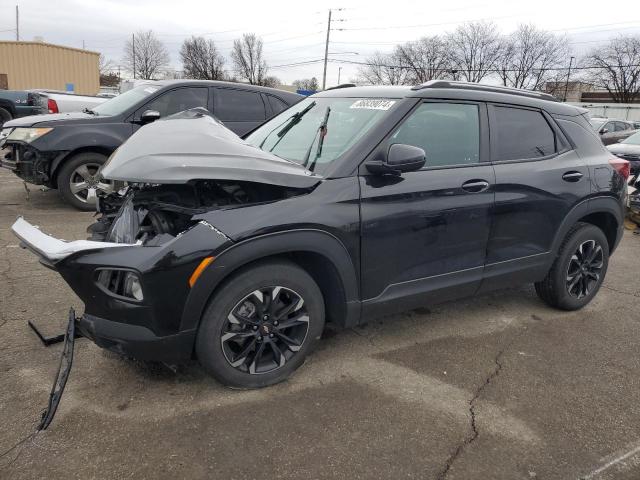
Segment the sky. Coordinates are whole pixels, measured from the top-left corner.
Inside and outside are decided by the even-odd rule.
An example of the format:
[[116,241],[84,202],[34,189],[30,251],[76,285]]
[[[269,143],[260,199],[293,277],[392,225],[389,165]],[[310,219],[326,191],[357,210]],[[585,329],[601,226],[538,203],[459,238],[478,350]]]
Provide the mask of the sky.
[[[356,77],[358,66],[339,61],[361,62],[376,51],[390,52],[395,44],[413,40],[425,35],[442,34],[467,21],[492,20],[504,34],[514,30],[518,24],[532,23],[539,27],[567,37],[574,54],[578,55],[620,34],[640,34],[640,8],[603,8],[602,3],[591,0],[538,0],[531,2],[496,0],[437,2],[353,0],[324,4],[320,2],[308,6],[303,2],[289,0],[268,2],[245,0],[241,2],[202,0],[54,0],[0,0],[0,40],[15,40],[15,4],[20,8],[20,40],[31,40],[40,36],[47,42],[100,52],[116,64],[121,61],[124,43],[135,31],[152,29],[170,52],[172,68],[181,69],[179,50],[183,40],[193,35],[201,35],[214,40],[227,61],[227,68],[232,68],[229,55],[233,41],[244,33],[255,33],[263,39],[265,56],[270,67],[269,74],[288,84],[297,79],[315,76],[321,83],[328,10],[333,9],[327,75],[327,87],[342,83]],[[292,66],[288,64],[306,62],[318,62]]]

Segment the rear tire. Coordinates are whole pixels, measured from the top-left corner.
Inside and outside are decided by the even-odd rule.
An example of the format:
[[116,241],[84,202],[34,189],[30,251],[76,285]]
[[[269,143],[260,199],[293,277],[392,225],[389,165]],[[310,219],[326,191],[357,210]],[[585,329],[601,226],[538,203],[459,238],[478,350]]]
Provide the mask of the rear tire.
[[7,122],[13,119],[13,117],[10,111],[9,111],[4,108],[0,107],[0,128],[6,122]]
[[535,289],[539,297],[550,306],[560,309],[569,311],[581,309],[592,300],[600,288],[605,277],[608,266],[609,252],[608,241],[602,230],[592,224],[582,223],[577,223],[568,233],[559,250],[558,255],[546,277],[543,281],[535,283]]
[[82,152],[65,161],[57,176],[57,187],[65,201],[80,210],[87,211],[92,211],[96,209],[95,198],[98,193],[109,193],[113,191],[113,183],[98,179],[99,170],[106,161],[108,156],[95,152]]
[[233,275],[211,299],[202,318],[196,340],[196,356],[206,371],[223,384],[237,388],[260,388],[278,383],[286,379],[304,362],[306,357],[314,348],[322,333],[325,321],[324,302],[321,291],[310,275],[295,264],[285,261],[269,261],[248,267]]

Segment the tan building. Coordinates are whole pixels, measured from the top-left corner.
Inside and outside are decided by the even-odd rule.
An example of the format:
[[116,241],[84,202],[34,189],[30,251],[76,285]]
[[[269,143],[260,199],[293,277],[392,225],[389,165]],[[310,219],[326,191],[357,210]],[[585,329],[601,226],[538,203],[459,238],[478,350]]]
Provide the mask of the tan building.
[[78,94],[95,95],[99,92],[99,53],[73,48],[40,42],[6,41],[0,41],[0,88],[15,90],[35,89],[39,88],[53,90],[72,91]]

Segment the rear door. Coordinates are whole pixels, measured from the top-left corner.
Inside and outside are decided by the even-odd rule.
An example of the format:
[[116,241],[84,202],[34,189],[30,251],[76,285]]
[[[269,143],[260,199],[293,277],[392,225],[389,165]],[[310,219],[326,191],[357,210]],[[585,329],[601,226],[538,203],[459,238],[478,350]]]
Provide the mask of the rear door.
[[491,159],[496,175],[496,193],[492,227],[487,249],[487,262],[483,289],[506,286],[519,282],[539,280],[551,255],[551,246],[560,225],[569,211],[589,195],[589,172],[585,163],[577,154],[553,119],[543,111],[531,108],[499,105],[489,105],[491,147]]
[[266,120],[267,116],[265,105],[261,94],[254,91],[223,87],[214,87],[214,115],[230,129],[238,135],[241,136],[260,125]]

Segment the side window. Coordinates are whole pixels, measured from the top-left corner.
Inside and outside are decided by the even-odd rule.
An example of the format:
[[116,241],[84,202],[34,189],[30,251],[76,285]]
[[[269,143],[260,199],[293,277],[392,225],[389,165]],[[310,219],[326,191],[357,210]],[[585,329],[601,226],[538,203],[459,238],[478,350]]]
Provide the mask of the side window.
[[556,144],[555,133],[541,112],[537,111],[510,107],[502,107],[494,106],[493,110],[494,122],[491,126],[492,144],[492,157],[494,161],[506,160],[529,159],[543,157],[556,153]]
[[480,141],[479,110],[477,105],[471,104],[436,103],[422,103],[403,123],[391,137],[391,144],[408,144],[422,148],[426,153],[426,167],[447,166],[451,165],[470,164],[479,162]]
[[616,127],[616,131],[624,131],[628,129],[628,125],[622,122],[615,122]]
[[199,107],[207,108],[208,96],[208,89],[201,87],[190,87],[188,88],[180,88],[166,92],[159,97],[148,103],[142,108],[140,113],[146,110],[154,110],[159,112],[162,118],[188,109]]
[[608,122],[602,127],[601,132],[602,132],[607,129],[607,133],[610,133],[615,131],[615,127],[614,122]]
[[274,116],[289,107],[288,105],[278,98],[270,95],[266,95],[267,98],[272,110],[272,113]]
[[214,96],[214,115],[223,122],[264,121],[266,117],[265,109],[263,101],[259,93],[242,90],[223,88],[216,88]]

